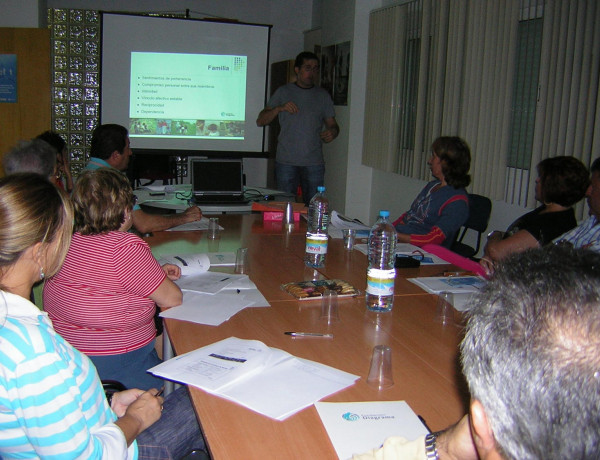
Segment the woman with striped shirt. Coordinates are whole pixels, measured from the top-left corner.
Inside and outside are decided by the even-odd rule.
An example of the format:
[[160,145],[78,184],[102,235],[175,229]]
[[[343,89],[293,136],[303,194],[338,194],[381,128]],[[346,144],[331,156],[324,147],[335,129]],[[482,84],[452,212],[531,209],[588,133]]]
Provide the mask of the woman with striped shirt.
[[133,389],[114,394],[109,406],[95,368],[89,359],[56,333],[46,313],[41,311],[28,300],[33,285],[58,271],[65,257],[71,238],[73,223],[73,209],[67,198],[43,176],[30,173],[18,173],[0,179],[0,458],[53,458],[70,459],[81,458],[140,459],[177,458],[191,449],[204,446],[194,415],[187,402],[173,393],[163,401],[155,388],[145,391]]
[[120,172],[106,168],[93,171],[85,171],[79,176],[72,195],[75,212],[75,232],[62,269],[47,281],[44,290],[44,307],[53,323],[56,331],[80,351],[87,354],[95,364],[101,379],[118,380],[126,386],[145,389],[162,386],[162,381],[145,371],[161,362],[155,349],[156,328],[154,321],[156,306],[171,307],[179,305],[182,300],[181,289],[172,281],[180,276],[179,266],[167,264],[161,267],[153,256],[148,245],[139,237],[127,231],[131,228],[134,196],[127,178]]

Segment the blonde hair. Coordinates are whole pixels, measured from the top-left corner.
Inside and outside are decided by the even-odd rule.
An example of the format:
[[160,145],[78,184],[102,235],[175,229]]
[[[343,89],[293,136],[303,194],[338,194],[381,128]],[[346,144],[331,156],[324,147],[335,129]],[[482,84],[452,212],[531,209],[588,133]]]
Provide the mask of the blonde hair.
[[133,192],[130,184],[125,175],[113,169],[107,168],[99,168],[101,169],[84,171],[78,178],[72,193],[72,197],[75,213],[75,231],[85,235],[92,234],[98,234],[118,230],[124,221],[126,210],[132,210],[134,203]]
[[43,269],[46,276],[52,276],[59,270],[66,256],[71,239],[73,228],[73,208],[67,196],[41,175],[32,173],[16,173],[0,179],[0,278],[18,260],[27,249],[38,243],[42,243],[42,250],[45,254],[45,265]]

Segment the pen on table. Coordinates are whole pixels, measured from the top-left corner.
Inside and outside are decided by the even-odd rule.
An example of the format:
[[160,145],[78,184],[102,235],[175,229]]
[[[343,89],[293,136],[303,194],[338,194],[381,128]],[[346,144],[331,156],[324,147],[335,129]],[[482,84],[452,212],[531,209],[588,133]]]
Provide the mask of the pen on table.
[[221,278],[220,282],[230,279],[230,277],[227,277],[222,279]]
[[284,332],[284,334],[289,335],[293,337],[312,337],[329,338],[333,338],[333,334],[329,333],[324,333],[305,332],[301,332],[287,331],[289,332]]

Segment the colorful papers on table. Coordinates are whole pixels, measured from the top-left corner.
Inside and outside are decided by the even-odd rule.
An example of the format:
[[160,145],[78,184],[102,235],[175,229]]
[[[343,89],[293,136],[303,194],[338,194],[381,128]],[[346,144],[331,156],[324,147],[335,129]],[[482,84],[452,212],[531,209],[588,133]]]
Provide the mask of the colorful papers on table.
[[346,281],[337,279],[331,280],[319,280],[292,282],[281,285],[281,289],[287,292],[298,300],[308,300],[321,299],[326,291],[332,290],[337,293],[338,298],[358,296],[361,292]]
[[[252,202],[252,211],[257,211],[262,212],[264,221],[282,221],[285,213],[288,202],[272,202],[268,204],[257,202]],[[307,207],[302,203],[291,202],[294,219],[295,223],[300,221],[300,215],[307,213]]]
[[445,277],[429,277],[409,278],[407,279],[431,294],[437,294],[444,291],[456,293],[473,293],[478,292],[485,286],[486,282],[483,278],[476,276],[449,276]]
[[376,402],[356,402],[340,403],[316,402],[315,406],[332,443],[340,460],[347,460],[355,454],[361,454],[380,447],[389,436],[401,436],[408,440],[413,440],[420,436],[428,434],[427,430],[405,401],[378,401]]
[[316,362],[295,357],[282,350],[268,347],[260,341],[246,340],[231,337],[224,340],[176,357],[150,369],[153,375],[195,386],[207,392],[227,399],[273,419],[282,420],[311,405],[320,399],[354,384],[359,377]]

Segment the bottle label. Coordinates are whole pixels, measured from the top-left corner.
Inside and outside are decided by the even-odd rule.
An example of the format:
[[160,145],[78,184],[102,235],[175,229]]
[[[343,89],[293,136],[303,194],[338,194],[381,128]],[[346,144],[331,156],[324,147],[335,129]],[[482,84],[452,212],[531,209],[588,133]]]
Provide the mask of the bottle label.
[[381,296],[394,295],[394,291],[395,269],[388,270],[384,270],[372,268],[369,268],[367,272],[367,286],[366,291],[368,294]]
[[307,236],[306,241],[306,253],[313,254],[326,254],[327,252],[328,239],[327,235],[310,235],[312,236]]

